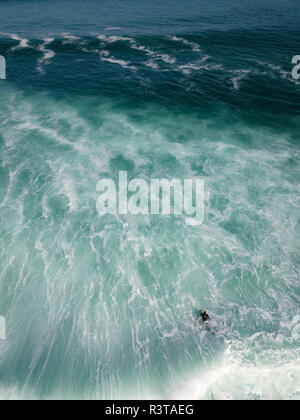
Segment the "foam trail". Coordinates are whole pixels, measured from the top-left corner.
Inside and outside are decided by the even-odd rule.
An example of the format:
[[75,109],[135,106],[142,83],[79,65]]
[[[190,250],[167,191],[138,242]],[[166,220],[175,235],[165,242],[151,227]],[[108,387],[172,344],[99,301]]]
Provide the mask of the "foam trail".
[[236,76],[232,78],[233,89],[235,90],[239,90],[241,85],[241,82],[248,77],[249,74],[251,74],[251,70],[250,70],[244,69],[246,70],[238,70],[233,73],[236,73]]
[[[281,6],[278,22],[272,14],[272,31],[262,31],[260,23],[245,12],[242,23],[239,10],[223,14],[214,7],[183,8],[181,18],[173,18],[179,8],[153,1],[156,13],[144,16],[142,7],[126,16],[107,2],[86,1],[81,9],[72,7],[71,2],[61,2],[55,20],[52,2],[43,2],[43,8],[36,8],[36,1],[26,0],[26,13],[12,14],[7,2],[0,2],[0,15],[9,34],[0,39],[1,54],[8,59],[9,79],[0,83],[0,315],[6,319],[7,342],[0,342],[0,398],[49,399],[250,399],[299,399],[299,311],[300,245],[299,214],[300,203],[299,92],[283,71],[291,71],[300,14],[294,14],[284,25]],[[150,187],[152,179],[203,179],[205,183],[205,220],[201,226],[187,226],[181,215],[107,215],[100,218],[97,209],[99,179],[107,178],[118,182],[119,171],[128,171],[128,180],[143,179]],[[208,310],[214,335],[204,328],[193,315],[202,308]],[[36,67],[42,72],[49,70],[47,77],[37,77]],[[101,30],[113,26],[123,28],[112,32]],[[25,48],[12,53],[11,49],[20,45]],[[41,22],[39,31],[34,30],[36,21]],[[205,19],[206,9],[213,13]]]
[[7,34],[10,38],[14,40],[19,41],[19,44],[11,49],[11,51],[15,51],[19,49],[28,48],[32,48],[29,45],[29,40],[25,38],[22,38],[15,34]]
[[191,73],[205,70],[206,71],[215,71],[220,70],[224,67],[220,64],[214,64],[210,63],[206,64],[204,63],[211,57],[207,56],[197,63],[190,63],[183,65],[179,66],[177,70],[178,71],[182,72],[185,76],[189,76]]
[[[162,53],[156,52],[146,47],[147,46],[140,45],[132,38],[128,37],[116,36],[109,36],[101,34],[97,36],[97,38],[102,41],[109,44],[117,42],[128,42],[132,49],[137,50],[144,53],[149,57],[153,60],[151,62],[152,64],[154,59],[154,61],[162,61],[167,64],[173,64],[176,62],[176,58],[169,55],[165,53]],[[157,67],[147,62],[143,64],[150,66],[148,67]]]
[[38,48],[39,51],[43,53],[43,56],[39,59],[38,59],[36,68],[40,73],[44,73],[45,72],[44,67],[45,66],[49,65],[51,61],[55,56],[56,55],[54,51],[47,48],[46,47],[54,41],[54,38],[48,38],[46,39],[45,39],[43,44],[41,44]]
[[73,41],[81,39],[77,36],[67,33],[63,33],[63,35],[62,35],[64,39],[70,40]]
[[108,62],[112,64],[116,64],[120,66],[125,69],[129,69],[133,71],[136,71],[137,69],[136,67],[132,65],[129,61],[126,61],[121,59],[117,59],[112,56],[108,51],[102,51],[98,54],[100,55],[100,59],[104,62]]
[[115,27],[111,26],[113,27],[106,27],[105,30],[108,31],[114,31],[121,30],[121,27]]
[[291,82],[295,84],[300,84],[298,80],[293,79],[292,74],[291,72],[284,69],[283,69],[281,65],[278,65],[266,62],[260,61],[252,60],[256,65],[258,64],[259,66],[264,68],[264,70],[255,69],[255,74],[258,75],[270,76],[273,78],[279,78]]
[[150,63],[150,67],[153,67],[153,61],[162,61],[167,64],[173,64],[176,62],[176,58],[169,55],[170,54],[160,53],[156,52],[144,46],[140,45],[139,46],[136,42],[132,41],[131,44],[131,48],[143,52],[149,57],[153,60],[145,63],[146,65]]
[[103,41],[108,44],[117,42],[122,41],[127,41],[132,42],[133,40],[132,38],[119,36],[109,36],[101,34],[100,34],[96,37],[100,40]]

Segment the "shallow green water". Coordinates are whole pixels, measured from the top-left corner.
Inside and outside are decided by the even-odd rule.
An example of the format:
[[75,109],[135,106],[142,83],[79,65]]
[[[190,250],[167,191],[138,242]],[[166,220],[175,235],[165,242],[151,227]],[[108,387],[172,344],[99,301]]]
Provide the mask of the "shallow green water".
[[[28,96],[8,88],[4,108],[13,107],[14,111],[1,128],[1,250],[1,308],[8,321],[8,342],[1,345],[1,365],[2,397],[19,397],[66,398],[173,397],[184,387],[184,396],[190,397],[186,384],[193,380],[198,386],[191,385],[191,395],[195,397],[264,397],[297,395],[299,345],[291,336],[290,323],[298,308],[299,281],[299,150],[288,134],[262,127],[251,126],[224,110],[212,120],[191,113],[183,114],[152,106],[134,113],[121,111],[115,103],[101,102],[93,112],[99,116],[91,122],[86,114],[88,101],[57,101],[41,95]],[[96,211],[96,183],[102,176],[116,178],[120,169],[129,171],[129,176],[147,179],[172,175],[181,178],[200,176],[206,180],[206,222],[200,227],[187,227],[183,218],[155,216],[99,217]],[[216,322],[219,336],[213,337],[201,330],[192,317],[192,308],[207,307]],[[126,140],[126,151],[118,146]]]

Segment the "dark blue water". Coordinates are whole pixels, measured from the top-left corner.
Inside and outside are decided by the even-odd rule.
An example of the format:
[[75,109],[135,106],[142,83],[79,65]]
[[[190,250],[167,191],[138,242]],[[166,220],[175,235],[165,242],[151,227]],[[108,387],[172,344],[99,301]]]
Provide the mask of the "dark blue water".
[[[299,292],[300,256],[299,198],[300,168],[299,136],[300,82],[292,77],[292,58],[300,53],[300,2],[296,0],[181,0],[131,0],[5,1],[0,2],[0,53],[7,61],[7,80],[0,80],[0,309],[7,322],[7,340],[0,342],[0,398],[109,398],[298,399],[300,394],[299,341],[295,332],[300,306]],[[192,229],[173,217],[116,217],[100,218],[96,211],[96,184],[102,176],[116,178],[120,170],[126,170],[131,178],[203,178],[205,182],[205,223]],[[207,307],[220,334],[214,338],[201,329],[192,316],[193,309]]]

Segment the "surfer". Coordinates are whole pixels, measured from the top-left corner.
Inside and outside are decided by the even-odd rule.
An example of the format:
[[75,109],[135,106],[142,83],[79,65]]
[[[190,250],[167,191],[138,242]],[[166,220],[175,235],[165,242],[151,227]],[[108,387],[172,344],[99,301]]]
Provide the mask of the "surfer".
[[198,313],[198,319],[200,319],[201,324],[205,326],[205,329],[209,332],[214,335],[216,335],[216,334],[211,328],[209,324],[211,319],[207,311],[205,310],[200,310]]
[[206,310],[201,310],[200,313],[200,320],[202,324],[206,323],[210,321],[210,317]]

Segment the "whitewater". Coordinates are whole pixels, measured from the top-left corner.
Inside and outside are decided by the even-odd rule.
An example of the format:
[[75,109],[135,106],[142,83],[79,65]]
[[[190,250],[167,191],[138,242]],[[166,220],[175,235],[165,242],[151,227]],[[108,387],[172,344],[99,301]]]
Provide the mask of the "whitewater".
[[[247,5],[248,14],[223,2],[223,14],[200,1],[192,12],[185,7],[185,20],[178,16],[183,4],[176,0],[172,6],[145,3],[150,11],[147,20],[130,0],[126,14],[100,8],[99,3],[89,0],[84,12],[80,5],[68,21],[69,2],[60,2],[60,17],[53,8],[53,0],[37,12],[33,1],[23,10],[19,2],[12,2],[20,13],[12,16],[3,1],[0,11],[7,18],[0,25],[0,52],[7,60],[7,79],[0,82],[0,314],[6,320],[6,340],[0,340],[0,399],[300,399],[299,295],[300,251],[299,208],[300,204],[299,81],[293,79],[291,61],[299,46],[297,3],[290,1],[290,8],[282,18],[283,2],[278,1],[272,18],[264,20],[265,33],[261,31],[260,6]],[[202,226],[187,226],[184,217],[173,215],[99,215],[96,206],[99,195],[96,189],[99,179],[108,178],[117,181],[120,171],[127,171],[129,179],[203,179],[205,183],[205,216]],[[218,334],[210,334],[194,319],[194,310],[207,309]],[[239,12],[241,26],[236,28],[229,17]],[[33,10],[41,16],[39,30],[32,20]],[[45,16],[52,16],[51,26],[44,20]],[[216,13],[222,23],[215,27]]]

